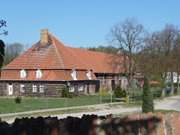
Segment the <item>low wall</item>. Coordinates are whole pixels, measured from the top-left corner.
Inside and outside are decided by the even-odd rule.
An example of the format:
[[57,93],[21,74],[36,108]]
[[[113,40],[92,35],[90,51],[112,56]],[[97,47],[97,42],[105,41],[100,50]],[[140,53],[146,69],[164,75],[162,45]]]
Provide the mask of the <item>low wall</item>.
[[56,117],[50,117],[42,118],[44,117],[33,118],[29,118],[17,119],[11,124],[4,122],[0,122],[0,134],[5,135],[140,135],[138,134],[145,135],[179,135],[180,133],[179,124],[180,126],[180,113],[172,113],[164,115],[160,114],[151,114],[137,115],[133,115],[126,117],[119,117],[113,118],[111,115],[107,116],[99,117],[95,115],[85,115],[81,118],[72,117],[68,117],[64,119],[59,119]]

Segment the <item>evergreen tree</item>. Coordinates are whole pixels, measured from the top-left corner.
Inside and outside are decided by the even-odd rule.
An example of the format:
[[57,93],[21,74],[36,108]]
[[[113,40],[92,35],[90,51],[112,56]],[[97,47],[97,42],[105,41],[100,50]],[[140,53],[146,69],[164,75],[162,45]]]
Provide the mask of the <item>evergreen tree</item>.
[[154,111],[153,96],[149,88],[149,83],[147,78],[145,76],[144,80],[143,93],[142,101],[143,99],[142,108],[142,112],[144,113],[153,112]]

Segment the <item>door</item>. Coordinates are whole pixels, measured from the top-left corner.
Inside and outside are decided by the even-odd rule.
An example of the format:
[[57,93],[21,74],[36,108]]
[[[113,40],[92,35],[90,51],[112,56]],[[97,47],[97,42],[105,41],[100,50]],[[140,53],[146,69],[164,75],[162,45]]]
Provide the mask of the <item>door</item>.
[[7,88],[8,86],[8,95],[13,95],[13,85],[12,84],[8,84]]
[[113,91],[115,88],[115,80],[111,80],[111,87]]

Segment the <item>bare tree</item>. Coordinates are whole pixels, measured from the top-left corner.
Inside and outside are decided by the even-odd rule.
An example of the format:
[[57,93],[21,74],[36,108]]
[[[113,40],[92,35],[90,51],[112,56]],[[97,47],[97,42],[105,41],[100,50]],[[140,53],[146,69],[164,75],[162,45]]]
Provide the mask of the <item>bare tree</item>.
[[111,32],[112,41],[113,45],[119,46],[117,47],[120,48],[124,57],[124,64],[125,72],[126,72],[129,83],[131,86],[131,81],[133,77],[133,73],[135,72],[136,65],[135,67],[136,59],[136,58],[134,54],[140,49],[143,43],[144,37],[144,29],[142,25],[138,23],[137,22],[135,19],[126,19],[124,22],[117,24],[112,28],[110,34]]
[[15,58],[22,53],[24,49],[24,45],[20,43],[12,43],[14,44],[10,44],[6,46],[5,50],[5,54],[6,54],[4,58],[4,65],[8,64],[10,62]]
[[174,66],[173,66],[177,74],[176,73],[177,79],[177,89],[179,93],[180,89],[180,85],[179,87],[180,81],[179,77],[180,75],[180,31],[178,31],[177,36],[177,37],[174,48],[173,47],[172,58],[174,62]]
[[173,76],[173,72],[176,72],[177,70],[177,62],[175,56],[175,54],[173,54],[174,47],[176,46],[178,30],[175,26],[171,25],[166,25],[164,29],[158,32],[155,32],[151,34],[146,38],[145,42],[145,46],[143,50],[139,53],[139,61],[138,61],[142,71],[146,73],[156,76],[160,76],[162,80],[162,82],[165,82],[166,77],[170,75],[172,93],[174,89]]

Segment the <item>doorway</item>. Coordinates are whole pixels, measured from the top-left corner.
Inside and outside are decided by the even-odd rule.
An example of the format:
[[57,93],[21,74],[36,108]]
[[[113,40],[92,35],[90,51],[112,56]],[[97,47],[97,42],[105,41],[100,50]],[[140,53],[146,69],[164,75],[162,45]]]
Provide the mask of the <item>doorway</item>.
[[7,85],[8,95],[13,95],[13,85],[12,84],[9,84]]
[[111,80],[111,87],[113,91],[115,88],[115,80]]

